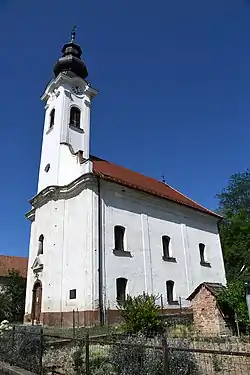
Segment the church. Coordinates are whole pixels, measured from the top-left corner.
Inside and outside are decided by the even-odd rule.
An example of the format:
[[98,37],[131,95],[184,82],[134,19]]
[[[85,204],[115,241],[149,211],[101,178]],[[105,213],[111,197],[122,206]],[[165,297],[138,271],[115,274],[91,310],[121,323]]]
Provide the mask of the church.
[[166,311],[189,306],[188,296],[203,282],[226,284],[224,265],[218,227],[221,217],[187,197],[167,184],[104,160],[90,154],[90,134],[91,104],[98,92],[87,80],[88,72],[83,60],[81,47],[76,43],[74,29],[70,41],[62,47],[62,55],[54,65],[54,77],[48,84],[42,97],[45,104],[45,115],[37,193],[30,201],[31,210],[25,215],[31,222],[25,315],[25,322],[32,322],[50,325],[72,326],[72,316],[77,312],[78,325],[84,326],[107,322],[107,310],[115,320],[118,314],[117,305],[123,302],[127,295],[136,296],[145,293],[161,296],[162,307]]

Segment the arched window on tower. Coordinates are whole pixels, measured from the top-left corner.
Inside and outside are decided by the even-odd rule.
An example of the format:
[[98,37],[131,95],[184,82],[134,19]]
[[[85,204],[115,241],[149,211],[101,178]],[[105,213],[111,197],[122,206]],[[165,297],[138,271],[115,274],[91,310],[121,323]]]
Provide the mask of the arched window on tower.
[[38,249],[37,256],[42,255],[43,253],[43,248],[44,236],[42,233],[39,237],[38,244]]
[[70,121],[69,125],[75,127],[80,128],[81,118],[81,113],[80,109],[74,106],[72,106],[70,110]]
[[50,129],[54,126],[55,118],[55,109],[52,109],[50,113],[50,123],[49,127]]

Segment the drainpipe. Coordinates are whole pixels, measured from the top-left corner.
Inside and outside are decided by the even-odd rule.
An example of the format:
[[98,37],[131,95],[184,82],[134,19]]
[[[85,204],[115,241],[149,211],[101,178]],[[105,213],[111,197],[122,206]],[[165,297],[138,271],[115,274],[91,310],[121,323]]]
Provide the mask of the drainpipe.
[[99,314],[100,324],[103,325],[104,323],[104,317],[103,298],[103,249],[102,251],[103,246],[102,235],[103,237],[102,224],[103,224],[102,219],[102,206],[100,177],[97,178],[98,188],[98,275],[99,295],[99,310],[100,316]]

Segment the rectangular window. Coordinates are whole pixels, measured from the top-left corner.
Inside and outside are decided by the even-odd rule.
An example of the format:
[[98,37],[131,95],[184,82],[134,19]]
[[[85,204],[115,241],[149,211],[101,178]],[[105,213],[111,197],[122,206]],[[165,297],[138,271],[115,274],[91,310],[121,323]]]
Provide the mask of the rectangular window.
[[72,289],[71,291],[70,289],[69,298],[72,299],[76,299],[76,289]]

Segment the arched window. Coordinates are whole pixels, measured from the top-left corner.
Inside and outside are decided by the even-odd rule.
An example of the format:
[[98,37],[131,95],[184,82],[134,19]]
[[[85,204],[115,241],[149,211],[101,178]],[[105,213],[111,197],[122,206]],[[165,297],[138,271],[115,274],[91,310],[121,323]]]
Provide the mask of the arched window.
[[55,118],[55,109],[52,109],[51,113],[50,111],[50,123],[49,128],[52,128],[54,126]]
[[206,247],[204,243],[199,243],[199,247],[200,259],[200,265],[206,267],[211,267],[211,264],[206,260],[206,256],[205,251]]
[[115,248],[115,250],[125,251],[124,250],[124,240],[125,228],[121,226],[115,226],[114,229]]
[[43,253],[43,248],[44,236],[42,233],[39,237],[38,244],[38,249],[37,256],[42,255]]
[[74,106],[72,108],[71,106],[70,113],[70,125],[75,127],[80,128],[81,113],[80,109]]
[[199,243],[200,260],[201,265],[203,263],[205,263],[205,244],[201,243]]
[[116,289],[117,301],[120,305],[121,304],[126,300],[126,291],[127,281],[129,281],[125,278],[117,278],[116,281]]
[[162,241],[163,253],[163,257],[166,258],[170,258],[169,245],[170,247],[170,237],[165,235],[163,236],[162,237]]
[[170,280],[169,279],[166,283],[167,295],[167,300],[168,304],[173,304],[174,302],[174,297],[173,293],[174,289],[174,281]]

